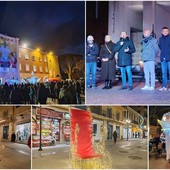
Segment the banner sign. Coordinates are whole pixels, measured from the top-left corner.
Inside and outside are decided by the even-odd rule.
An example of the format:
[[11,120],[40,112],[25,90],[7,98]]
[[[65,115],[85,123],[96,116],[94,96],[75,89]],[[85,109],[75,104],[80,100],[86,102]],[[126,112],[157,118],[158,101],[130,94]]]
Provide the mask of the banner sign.
[[40,115],[40,111],[42,115],[42,116],[52,118],[63,118],[63,113],[61,112],[59,112],[47,109],[42,108],[40,109],[41,108],[36,108],[36,115]]

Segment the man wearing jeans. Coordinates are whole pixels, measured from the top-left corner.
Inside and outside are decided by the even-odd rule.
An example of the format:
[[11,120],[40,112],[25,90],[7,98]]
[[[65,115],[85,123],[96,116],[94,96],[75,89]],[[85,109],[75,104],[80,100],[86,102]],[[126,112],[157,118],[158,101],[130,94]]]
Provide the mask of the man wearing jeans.
[[118,66],[120,67],[122,80],[122,87],[119,89],[122,90],[127,89],[126,82],[126,73],[127,71],[128,79],[128,86],[129,90],[131,90],[133,89],[132,74],[131,68],[132,64],[132,53],[134,53],[136,51],[133,43],[132,40],[130,40],[126,33],[127,32],[122,32],[120,36],[120,40],[116,43],[116,45],[114,49],[114,52],[118,52]]
[[158,90],[162,91],[166,91],[167,89],[167,71],[169,71],[169,77],[170,75],[170,38],[169,31],[167,27],[163,27],[162,30],[162,36],[159,40],[159,45],[161,52],[160,58],[161,62],[162,72],[162,88]]
[[99,51],[98,45],[95,42],[94,44],[94,40],[93,36],[89,35],[87,38],[86,51],[86,82],[87,88],[90,88],[91,85],[90,80],[90,74],[92,74],[92,88],[95,89],[96,87],[96,78],[97,62],[97,58]]
[[140,89],[145,90],[154,90],[155,88],[155,59],[158,54],[159,51],[158,44],[155,38],[153,38],[151,34],[151,30],[150,29],[146,29],[145,31],[144,29],[144,38],[142,42],[142,47],[143,45],[142,52],[142,57],[144,68],[145,82],[145,86],[142,88]]

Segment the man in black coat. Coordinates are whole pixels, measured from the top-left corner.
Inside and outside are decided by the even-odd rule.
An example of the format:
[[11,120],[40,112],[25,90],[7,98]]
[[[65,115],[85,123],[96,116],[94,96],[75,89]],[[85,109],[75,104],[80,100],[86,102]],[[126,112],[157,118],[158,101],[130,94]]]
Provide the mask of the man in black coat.
[[122,32],[120,36],[120,40],[116,43],[116,45],[114,49],[115,52],[118,52],[118,66],[120,67],[122,80],[122,87],[119,89],[127,89],[126,82],[126,73],[127,71],[128,79],[128,84],[129,90],[131,90],[133,89],[132,74],[131,68],[132,64],[132,53],[134,53],[136,51],[133,43],[132,40],[129,39],[126,32]]
[[113,133],[114,143],[116,143],[117,139],[117,132],[115,130]]
[[114,56],[115,52],[114,54],[114,48],[115,44],[111,41],[111,39],[109,35],[106,35],[105,38],[105,42],[101,47],[100,53],[100,57],[102,62],[101,68],[102,74],[102,80],[106,81],[105,82],[105,87],[104,85],[103,89],[110,89],[112,87],[111,82],[112,84],[112,79],[116,78],[115,77],[116,69],[116,62]]
[[158,90],[162,91],[166,91],[167,90],[167,86],[168,74],[168,72],[170,77],[170,38],[169,29],[167,27],[163,27],[162,30],[162,36],[159,40],[159,45],[161,52],[160,58],[161,62],[162,74],[162,88]]

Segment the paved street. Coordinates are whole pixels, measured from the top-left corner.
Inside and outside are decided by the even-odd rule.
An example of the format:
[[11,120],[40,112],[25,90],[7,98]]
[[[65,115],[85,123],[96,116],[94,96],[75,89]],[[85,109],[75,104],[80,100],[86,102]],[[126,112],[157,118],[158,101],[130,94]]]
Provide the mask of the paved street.
[[[147,156],[146,149],[147,145],[146,144],[146,140],[142,139],[138,139],[136,140],[123,141],[123,140],[119,141],[115,144],[114,145],[112,141],[107,141],[106,144],[106,150],[107,150],[111,153],[113,160],[113,169],[120,169],[124,168],[129,169],[146,169],[147,167]],[[33,149],[33,162],[32,160],[33,169],[49,169],[53,168],[54,169],[64,169],[71,168],[70,162],[69,159],[69,145],[61,144],[56,145],[58,146],[45,148],[44,149],[43,151],[38,151],[38,149]]]
[[170,169],[170,163],[168,163],[168,161],[164,158],[166,157],[159,156],[159,155],[152,151],[149,155],[149,159],[150,157],[149,162],[149,169]]
[[107,142],[106,146],[106,150],[110,152],[112,156],[113,160],[113,169],[147,169],[147,143],[146,139],[132,139],[128,141],[124,140],[119,141],[115,144],[112,143],[114,142]]
[[2,143],[5,145],[5,149],[0,152],[0,169],[30,169],[31,167],[31,151],[27,145],[23,144],[22,144],[7,142]]
[[38,148],[33,149],[32,154],[32,168],[35,169],[62,169],[71,168],[70,162],[69,159],[69,152],[70,146],[65,144],[59,144],[54,147],[47,147],[43,148],[43,151],[38,151]]
[[156,82],[156,89],[152,91],[141,90],[140,87],[141,89],[144,85],[144,82],[140,82],[136,81],[134,83],[134,88],[132,91],[126,90],[119,90],[119,89],[121,86],[121,81],[118,81],[114,82],[112,89],[107,90],[101,89],[105,86],[104,85],[103,83],[98,83],[97,89],[91,89],[91,88],[86,90],[86,104],[169,104],[170,102],[170,91],[164,91],[162,92],[157,89],[161,88],[161,84],[158,82]]

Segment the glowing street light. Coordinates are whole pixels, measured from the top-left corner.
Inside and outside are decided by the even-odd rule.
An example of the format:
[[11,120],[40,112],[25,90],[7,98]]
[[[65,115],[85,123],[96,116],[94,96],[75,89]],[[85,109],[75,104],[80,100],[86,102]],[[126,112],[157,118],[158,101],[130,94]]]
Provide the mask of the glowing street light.
[[53,55],[53,52],[50,52],[49,55]]
[[35,50],[38,52],[41,50],[38,48]]
[[29,45],[26,43],[24,43],[23,46],[25,48]]

